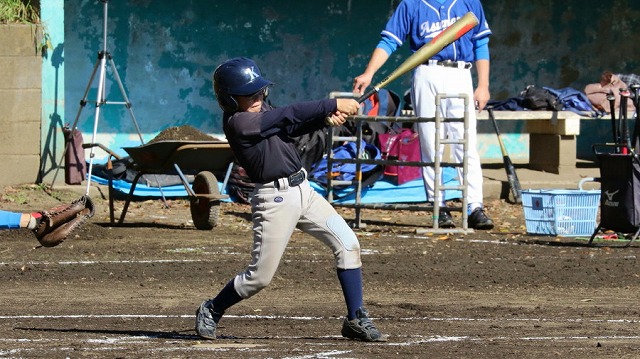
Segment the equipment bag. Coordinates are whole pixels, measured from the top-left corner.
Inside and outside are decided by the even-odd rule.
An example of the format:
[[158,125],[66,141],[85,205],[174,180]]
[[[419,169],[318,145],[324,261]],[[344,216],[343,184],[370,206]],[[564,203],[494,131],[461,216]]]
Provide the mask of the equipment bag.
[[[330,174],[333,180],[353,181],[356,177],[356,163],[345,163],[338,161],[333,162],[330,172],[328,171],[327,158],[325,157],[313,165],[313,170],[309,175],[309,179],[314,181],[321,185],[326,187],[327,183],[327,175]],[[332,149],[333,159],[337,160],[342,159],[353,159],[357,158],[357,146],[356,142],[348,142],[343,145],[336,147]],[[377,178],[370,178],[372,174],[376,173],[378,178],[381,176],[382,172],[375,171],[382,166],[373,164],[361,164],[362,182],[373,183]],[[370,159],[381,159],[381,152],[375,145],[368,143],[363,140],[361,145],[364,150],[361,158]],[[335,186],[336,189],[342,189],[348,186]]]
[[640,166],[633,155],[616,153],[596,153],[597,157],[599,161],[600,171],[601,192],[600,225],[604,228],[615,231],[626,233],[634,233],[640,225]]
[[[400,97],[391,90],[381,89],[363,101],[362,106],[362,114],[368,116],[399,116],[401,111],[400,104]],[[386,132],[390,126],[386,122],[380,121],[366,121],[362,123],[362,138],[368,143],[375,144],[378,136],[378,134]],[[348,120],[345,124],[338,129],[334,130],[334,135],[341,136],[355,136],[356,132],[356,121]]]
[[523,98],[522,105],[526,108],[532,110],[552,110],[557,111],[562,110],[563,105],[559,102],[558,97],[549,92],[547,89],[532,85],[528,85],[519,95]]
[[322,128],[315,131],[295,138],[295,144],[301,158],[302,165],[308,172],[312,172],[314,163],[318,162],[326,152],[326,142],[327,132],[325,128]]
[[84,179],[85,181],[86,168],[85,155],[83,147],[82,149],[83,139],[82,135],[79,130],[75,129],[72,131],[69,125],[68,125],[63,128],[67,150],[65,154],[65,183],[69,185],[76,185],[81,184]]
[[559,89],[555,89],[548,87],[543,87],[553,95],[557,97],[558,101],[561,105],[561,110],[565,110],[574,112],[584,116],[596,117],[598,113],[595,107],[591,103],[586,94],[570,87],[567,87]]
[[[417,162],[421,160],[420,145],[418,134],[411,129],[405,128],[398,133],[384,133],[377,135],[382,153],[382,158],[386,160],[396,160],[408,162]],[[398,185],[417,179],[421,176],[421,168],[414,166],[385,165],[384,170],[384,174],[395,178]]]
[[252,194],[255,188],[255,185],[247,174],[244,168],[238,164],[234,162],[232,168],[227,184],[226,190],[231,200],[234,202],[245,204],[250,204]]

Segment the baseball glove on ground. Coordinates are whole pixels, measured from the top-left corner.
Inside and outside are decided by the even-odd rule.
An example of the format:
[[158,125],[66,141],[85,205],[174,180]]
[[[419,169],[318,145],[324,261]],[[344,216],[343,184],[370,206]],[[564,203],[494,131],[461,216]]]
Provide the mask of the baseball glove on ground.
[[39,223],[34,230],[36,237],[42,246],[47,247],[53,247],[63,242],[69,235],[73,231],[94,215],[95,211],[93,203],[89,197],[85,195],[69,204],[65,204],[51,209],[47,211],[40,212],[41,216]]

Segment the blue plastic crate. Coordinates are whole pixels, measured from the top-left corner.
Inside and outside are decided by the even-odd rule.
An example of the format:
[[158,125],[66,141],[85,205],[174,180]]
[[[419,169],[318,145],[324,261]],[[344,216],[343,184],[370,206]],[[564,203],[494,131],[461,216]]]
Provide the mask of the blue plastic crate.
[[591,236],[597,225],[597,216],[600,199],[600,190],[546,190],[522,190],[522,202],[524,211],[527,233],[532,234],[551,235],[564,237]]

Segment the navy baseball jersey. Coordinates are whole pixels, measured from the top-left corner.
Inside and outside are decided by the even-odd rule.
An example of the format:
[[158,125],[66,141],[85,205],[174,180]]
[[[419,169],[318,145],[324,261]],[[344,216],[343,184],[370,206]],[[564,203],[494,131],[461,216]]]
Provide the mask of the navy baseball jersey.
[[247,112],[225,113],[223,119],[223,129],[231,147],[238,161],[244,168],[253,182],[260,183],[267,183],[299,171],[302,167],[302,162],[293,138],[316,130],[326,126],[324,120],[329,113],[336,111],[336,99],[324,99],[323,100],[302,102],[283,107],[273,108],[263,102],[262,111],[257,113]]

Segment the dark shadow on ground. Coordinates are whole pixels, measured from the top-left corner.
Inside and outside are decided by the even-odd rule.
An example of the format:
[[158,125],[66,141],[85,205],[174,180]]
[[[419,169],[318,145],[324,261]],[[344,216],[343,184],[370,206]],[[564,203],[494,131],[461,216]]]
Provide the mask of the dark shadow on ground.
[[198,340],[202,340],[202,338],[194,334],[183,334],[179,332],[146,331],[140,330],[114,330],[69,328],[38,328],[16,327],[15,330],[49,332],[72,333],[86,333],[95,334],[118,335],[125,335],[142,337],[164,339]]
[[249,212],[245,212],[229,211],[225,211],[225,215],[226,214],[248,221],[251,221],[251,213]]
[[99,226],[107,228],[110,227],[135,228],[159,228],[163,229],[186,230],[198,230],[194,227],[168,224],[145,222],[128,222],[120,224],[116,223],[106,222],[92,222]]
[[597,248],[634,248],[627,245],[630,243],[627,241],[607,241],[607,243],[602,242],[598,241],[598,242],[595,241],[591,244],[588,243],[588,239],[586,240],[562,241],[551,240],[537,239],[531,239],[527,240],[519,240],[516,242],[523,244],[531,244],[547,246],[564,247],[574,247]]

